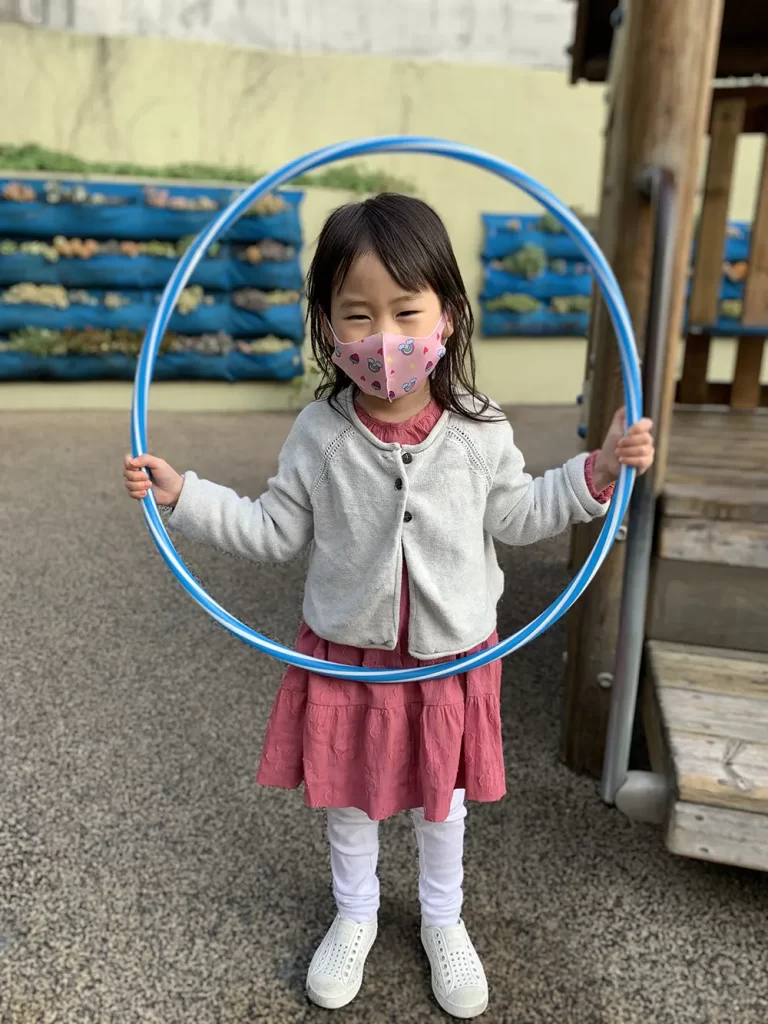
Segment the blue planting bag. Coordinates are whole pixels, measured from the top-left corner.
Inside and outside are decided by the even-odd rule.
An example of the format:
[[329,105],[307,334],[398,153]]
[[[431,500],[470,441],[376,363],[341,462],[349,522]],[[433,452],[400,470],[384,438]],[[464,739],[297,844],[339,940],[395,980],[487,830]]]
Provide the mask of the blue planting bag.
[[[280,352],[248,354],[234,351],[226,355],[206,355],[192,352],[160,354],[156,362],[154,379],[158,381],[199,379],[232,381],[241,380],[270,380],[287,381],[303,374],[303,365],[300,347]],[[41,380],[77,381],[107,379],[133,380],[136,368],[136,358],[118,353],[106,353],[102,355],[71,355],[40,357],[27,352],[0,352],[0,381]]]
[[591,295],[593,279],[589,273],[575,274],[560,274],[547,270],[533,279],[513,274],[487,266],[484,273],[484,285],[481,299],[488,300],[509,293],[525,294],[543,300],[558,296]]
[[[485,242],[482,255],[485,260],[498,259],[516,252],[529,243],[543,248],[549,260],[559,258],[574,262],[584,262],[585,258],[576,244],[568,235],[543,232],[536,227],[542,218],[538,215],[483,214],[482,218],[485,229]],[[513,225],[520,224],[519,230]]]
[[[0,335],[7,335],[28,326],[56,330],[90,327],[143,331],[148,327],[155,310],[159,293],[151,291],[122,291],[118,293],[132,301],[116,311],[102,305],[71,305],[65,309],[28,303],[10,304],[0,303]],[[252,311],[240,309],[233,305],[227,293],[214,293],[215,302],[210,305],[202,304],[186,315],[174,310],[168,329],[179,334],[198,334],[222,331],[235,337],[260,337],[271,334],[300,343],[304,336],[304,318],[299,304],[272,307],[264,311]],[[103,299],[104,292],[99,289],[88,289],[89,294]]]
[[557,314],[547,310],[542,310],[530,313],[516,313],[509,311],[499,311],[493,312],[483,309],[481,316],[481,325],[483,336],[490,337],[523,336],[528,337],[549,337],[586,336],[590,316],[585,313]]
[[[39,200],[31,202],[16,202],[0,198],[0,236],[18,236],[40,239],[61,235],[80,238],[146,240],[175,240],[188,235],[196,235],[209,224],[218,210],[185,211],[149,206],[145,201],[145,187],[165,190],[172,196],[205,196],[219,203],[219,210],[228,205],[234,189],[230,187],[166,186],[159,182],[155,185],[102,183],[71,178],[62,179],[63,185],[83,184],[89,193],[100,193],[107,197],[120,197],[126,204],[117,206],[61,202],[53,204],[45,200],[44,183],[22,178],[0,178],[0,191],[7,183],[19,181],[35,189]],[[297,247],[302,241],[299,207],[304,194],[300,191],[286,190],[278,193],[288,204],[288,209],[270,216],[243,216],[225,237],[244,242],[255,242],[270,238]]]

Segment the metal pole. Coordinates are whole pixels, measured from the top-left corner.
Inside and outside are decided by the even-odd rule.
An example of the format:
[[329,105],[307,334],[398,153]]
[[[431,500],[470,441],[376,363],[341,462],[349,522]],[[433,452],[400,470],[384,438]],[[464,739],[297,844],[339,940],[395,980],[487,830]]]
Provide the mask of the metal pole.
[[[607,804],[615,803],[617,793],[627,779],[631,743],[636,710],[643,650],[649,574],[655,524],[655,505],[652,469],[636,481],[630,504],[616,664],[601,783],[601,797]],[[658,423],[662,391],[671,295],[677,215],[677,192],[674,176],[670,170],[653,168],[645,172],[638,187],[653,202],[655,226],[653,263],[643,367],[644,413]]]

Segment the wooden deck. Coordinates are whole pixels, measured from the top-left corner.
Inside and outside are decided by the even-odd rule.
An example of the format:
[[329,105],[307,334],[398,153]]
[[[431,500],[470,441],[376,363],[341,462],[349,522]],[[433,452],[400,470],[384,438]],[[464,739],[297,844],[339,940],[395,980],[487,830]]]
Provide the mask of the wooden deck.
[[667,823],[667,845],[672,852],[687,856],[768,871],[768,655],[651,642],[647,646],[646,727],[653,738],[654,769],[667,775],[673,792]]
[[672,793],[667,821],[667,845],[674,853],[768,871],[768,413],[687,408],[676,411],[670,451],[670,468],[660,510],[649,614],[644,715],[654,769],[667,775]]
[[651,639],[768,653],[768,411],[735,412],[726,408],[705,411],[689,408],[676,411],[672,436],[668,477],[662,501],[653,579],[648,635]]

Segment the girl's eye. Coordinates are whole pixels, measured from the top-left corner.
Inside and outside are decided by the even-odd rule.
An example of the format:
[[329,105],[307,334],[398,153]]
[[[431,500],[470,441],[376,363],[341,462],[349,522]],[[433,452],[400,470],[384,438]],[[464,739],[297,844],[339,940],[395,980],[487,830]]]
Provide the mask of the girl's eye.
[[344,318],[349,321],[357,321],[370,319],[366,315],[362,314],[351,315]]
[[409,317],[413,316],[418,315],[420,311],[414,310],[404,310],[397,315],[400,317]]

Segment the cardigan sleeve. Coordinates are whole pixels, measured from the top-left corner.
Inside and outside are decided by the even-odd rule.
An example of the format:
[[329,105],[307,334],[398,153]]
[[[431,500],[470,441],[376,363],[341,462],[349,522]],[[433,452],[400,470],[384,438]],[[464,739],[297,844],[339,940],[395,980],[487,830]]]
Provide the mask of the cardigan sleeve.
[[484,527],[493,537],[508,545],[523,546],[560,534],[573,524],[587,522],[605,515],[609,503],[598,501],[590,491],[586,476],[587,454],[577,456],[558,469],[554,469],[535,479],[525,471],[524,458],[515,444],[511,425],[507,422],[499,425],[500,445],[487,496]]
[[313,515],[311,499],[313,464],[307,456],[302,421],[298,418],[280,454],[277,472],[268,482],[266,491],[256,500],[239,496],[234,490],[200,478],[193,472],[186,472],[180,497],[167,525],[191,539],[214,547],[231,554],[258,562],[285,562],[291,560],[310,544],[313,536]]

